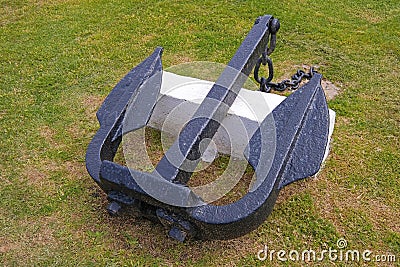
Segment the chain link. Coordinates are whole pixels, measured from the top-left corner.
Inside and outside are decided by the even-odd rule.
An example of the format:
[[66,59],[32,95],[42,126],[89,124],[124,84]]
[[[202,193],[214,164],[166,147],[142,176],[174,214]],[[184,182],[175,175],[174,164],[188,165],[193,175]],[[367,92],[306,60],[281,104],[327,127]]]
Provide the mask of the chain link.
[[[280,27],[279,20],[273,19],[270,24],[270,37],[269,44],[258,60],[255,66],[254,71],[254,78],[260,85],[260,91],[265,92],[269,92],[273,90],[277,91],[294,90],[298,88],[302,80],[306,79],[310,79],[316,71],[313,66],[308,73],[302,70],[297,70],[297,72],[291,76],[291,79],[286,79],[278,83],[271,82],[273,78],[274,74],[274,70],[272,60],[269,56],[274,51],[276,44],[276,34]],[[263,77],[259,77],[259,70],[261,65],[268,65],[268,78]]]
[[[272,90],[278,91],[293,90],[297,89],[300,85],[301,81],[306,80],[304,79],[309,79],[317,72],[314,67],[310,67],[309,73],[299,69],[296,73],[292,75],[290,80],[286,79],[280,82],[276,83],[271,82],[273,78],[274,73],[272,61],[270,57],[267,57],[265,60],[266,63],[264,64],[264,60],[261,56],[255,67],[254,72],[254,77],[256,81],[260,84],[260,91],[265,92],[269,92]],[[268,78],[263,77],[259,78],[259,69],[261,64],[268,65]]]

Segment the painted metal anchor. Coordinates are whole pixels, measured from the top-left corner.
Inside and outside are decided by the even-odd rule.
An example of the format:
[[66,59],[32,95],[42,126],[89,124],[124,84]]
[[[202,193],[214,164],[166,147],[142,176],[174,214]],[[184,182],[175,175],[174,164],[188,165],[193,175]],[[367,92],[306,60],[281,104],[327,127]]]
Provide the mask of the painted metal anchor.
[[[327,103],[321,85],[321,75],[316,73],[311,77],[309,82],[293,93],[274,109],[260,124],[257,130],[252,133],[245,151],[245,157],[254,170],[257,178],[246,195],[234,203],[218,206],[208,203],[186,185],[201,159],[202,154],[201,145],[208,145],[223,121],[249,75],[259,61],[260,56],[272,53],[275,46],[275,35],[279,28],[279,21],[271,16],[265,15],[257,19],[253,27],[229,63],[197,109],[192,118],[184,127],[175,141],[165,154],[151,173],[137,170],[112,162],[124,134],[141,129],[147,125],[156,105],[162,82],[162,48],[156,48],[153,54],[129,72],[115,87],[107,97],[97,113],[100,128],[89,144],[86,155],[86,166],[90,175],[107,195],[110,201],[108,208],[110,213],[117,213],[121,206],[128,205],[135,206],[147,217],[161,222],[167,229],[170,236],[181,241],[191,237],[201,239],[229,239],[243,235],[255,229],[263,223],[272,210],[280,190],[290,183],[313,175],[319,171],[328,142],[329,118]],[[271,143],[270,135],[274,136],[275,144]]]

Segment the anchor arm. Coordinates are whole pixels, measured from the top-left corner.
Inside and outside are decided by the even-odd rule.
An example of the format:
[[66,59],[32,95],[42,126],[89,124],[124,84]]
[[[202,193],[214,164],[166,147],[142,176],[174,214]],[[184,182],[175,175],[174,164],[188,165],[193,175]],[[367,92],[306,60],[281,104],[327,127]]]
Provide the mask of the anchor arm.
[[[152,54],[141,63],[130,71],[114,88],[107,97],[98,111],[97,116],[100,124],[100,128],[95,135],[87,148],[86,157],[86,167],[89,174],[96,182],[99,186],[103,186],[100,179],[100,169],[103,160],[107,160],[112,161],[120,143],[122,134],[121,127],[128,102],[137,92],[141,85],[156,73],[162,71],[161,58],[163,48],[157,47]],[[108,188],[102,188],[105,190]]]
[[[194,223],[202,231],[197,231],[201,239],[226,239],[238,237],[255,229],[265,220],[272,210],[280,190],[286,185],[296,180],[302,179],[314,174],[319,170],[328,140],[329,124],[329,118],[326,100],[320,83],[322,76],[316,73],[309,82],[292,94],[272,111],[264,120],[260,126],[261,131],[256,131],[249,143],[247,158],[256,171],[257,181],[246,195],[236,202],[224,206],[206,205],[185,209]],[[265,169],[268,151],[272,147],[264,143],[268,141],[267,135],[262,136],[262,129],[276,127],[276,149],[270,169]]]

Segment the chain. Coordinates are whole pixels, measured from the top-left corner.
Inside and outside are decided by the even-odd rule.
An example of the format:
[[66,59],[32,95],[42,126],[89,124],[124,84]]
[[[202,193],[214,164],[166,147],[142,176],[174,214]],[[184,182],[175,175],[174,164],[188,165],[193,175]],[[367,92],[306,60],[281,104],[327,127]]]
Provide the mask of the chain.
[[[265,92],[270,92],[272,89],[278,91],[283,91],[287,89],[294,90],[298,88],[302,80],[306,79],[310,79],[316,71],[312,66],[307,74],[304,70],[299,70],[293,75],[292,75],[290,80],[286,79],[278,83],[271,82],[273,78],[274,74],[274,70],[272,60],[269,56],[274,51],[276,44],[276,34],[279,29],[280,25],[278,19],[273,19],[270,24],[270,37],[269,44],[258,60],[255,66],[254,71],[254,78],[260,85],[260,91]],[[263,77],[259,78],[259,70],[261,65],[268,65],[268,78]]]
[[[297,89],[300,85],[301,81],[308,79],[308,80],[317,72],[314,67],[311,67],[309,72],[305,72],[305,71],[299,69],[296,73],[292,75],[290,80],[286,79],[278,83],[269,82],[271,81],[273,76],[273,72],[272,61],[267,65],[270,66],[271,64],[271,69],[269,66],[269,75],[268,79],[261,77],[260,81],[258,81],[260,84],[260,91],[265,92],[269,92],[272,90],[278,91],[293,90]],[[255,72],[255,78],[258,77],[258,73],[256,76],[256,70]]]

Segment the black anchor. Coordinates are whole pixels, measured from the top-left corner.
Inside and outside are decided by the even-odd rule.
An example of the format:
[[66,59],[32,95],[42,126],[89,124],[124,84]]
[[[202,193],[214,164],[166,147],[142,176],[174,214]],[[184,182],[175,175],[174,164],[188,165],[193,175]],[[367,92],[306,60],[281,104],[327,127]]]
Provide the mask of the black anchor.
[[[167,229],[170,236],[181,241],[189,237],[201,239],[229,239],[243,235],[255,229],[263,223],[272,210],[280,189],[292,182],[314,175],[320,168],[328,141],[329,121],[328,109],[325,96],[321,86],[322,75],[315,73],[308,82],[289,96],[264,119],[251,137],[245,152],[245,157],[254,169],[257,178],[247,194],[237,201],[228,205],[218,206],[207,203],[186,185],[202,156],[200,142],[207,142],[214,136],[248,76],[263,53],[272,52],[275,45],[275,35],[279,27],[279,21],[271,16],[265,15],[257,19],[251,30],[227,66],[196,111],[192,119],[186,124],[173,144],[166,152],[152,173],[135,170],[112,162],[125,133],[143,128],[147,125],[157,101],[162,81],[162,69],[161,56],[163,49],[159,47],[146,59],[127,74],[114,88],[107,97],[96,114],[101,126],[86,150],[86,166],[89,173],[102,190],[106,192],[110,201],[108,209],[110,213],[115,213],[124,205],[134,205],[147,217],[160,221]],[[271,134],[275,135],[275,143],[273,158],[265,156],[271,154]]]

